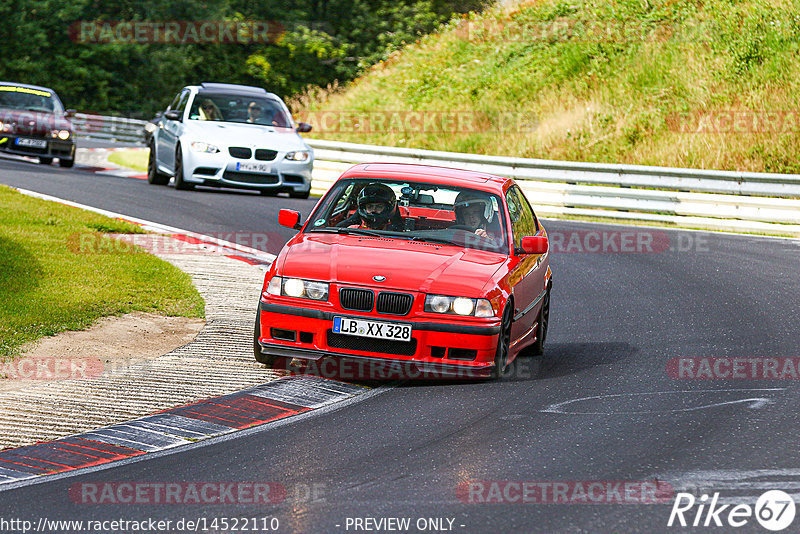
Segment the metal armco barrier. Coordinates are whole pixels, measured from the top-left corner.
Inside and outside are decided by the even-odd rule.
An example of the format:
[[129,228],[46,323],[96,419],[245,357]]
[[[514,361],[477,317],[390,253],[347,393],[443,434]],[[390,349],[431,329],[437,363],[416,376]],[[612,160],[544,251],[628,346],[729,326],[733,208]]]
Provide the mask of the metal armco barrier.
[[77,137],[81,138],[106,140],[144,144],[144,128],[146,121],[124,118],[76,113],[70,117]]
[[315,169],[313,191],[319,193],[325,191],[343,170],[356,163],[383,162],[413,163],[455,167],[513,177],[518,181],[538,214],[545,216],[576,215],[619,220],[637,220],[693,228],[800,236],[800,175],[734,172],[626,165],[571,162],[481,155],[366,145],[310,139],[307,143],[315,149]]
[[[306,142],[315,149],[315,165],[311,192],[318,194],[325,192],[342,172],[354,164],[376,162],[412,163],[455,167],[512,177],[518,181],[540,216],[575,215],[620,220],[637,220],[693,228],[800,236],[800,175],[720,171],[596,163],[571,162],[482,155],[368,145],[312,139]],[[77,113],[71,118],[79,137],[143,143],[145,121]]]

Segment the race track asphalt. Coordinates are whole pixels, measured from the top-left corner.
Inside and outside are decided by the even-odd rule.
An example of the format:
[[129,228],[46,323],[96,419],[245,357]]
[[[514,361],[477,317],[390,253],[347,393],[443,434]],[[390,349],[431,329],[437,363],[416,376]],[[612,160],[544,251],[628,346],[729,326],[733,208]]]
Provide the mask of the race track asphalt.
[[[667,363],[673,358],[770,358],[799,356],[800,245],[790,240],[551,220],[545,223],[551,235],[561,234],[565,244],[594,230],[612,242],[616,232],[646,232],[671,246],[655,252],[576,252],[554,253],[551,327],[544,359],[521,359],[505,379],[497,382],[404,383],[337,410],[152,458],[5,491],[0,496],[0,519],[158,519],[176,521],[196,518],[277,517],[281,532],[365,532],[354,519],[410,518],[410,532],[446,531],[416,528],[418,519],[441,518],[451,532],[545,532],[594,533],[731,531],[731,527],[668,528],[673,493],[662,504],[580,502],[573,490],[599,481],[607,488],[620,481],[668,484],[675,491],[690,490],[732,503],[751,503],[767,489],[782,489],[798,498],[800,463],[797,380],[747,379],[696,380],[669,376]],[[278,248],[292,233],[275,225],[277,208],[290,207],[307,216],[314,202],[214,190],[189,192],[148,185],[145,181],[1,160],[0,182],[196,232],[261,232],[273,236],[268,244]],[[273,482],[284,486],[287,496],[272,504],[90,504],[79,502],[81,484],[140,482],[243,482]],[[510,481],[538,483],[540,488],[567,482],[571,503],[474,502],[487,497],[506,502],[519,497]],[[753,517],[735,532],[765,532]],[[685,518],[693,521],[697,506]]]

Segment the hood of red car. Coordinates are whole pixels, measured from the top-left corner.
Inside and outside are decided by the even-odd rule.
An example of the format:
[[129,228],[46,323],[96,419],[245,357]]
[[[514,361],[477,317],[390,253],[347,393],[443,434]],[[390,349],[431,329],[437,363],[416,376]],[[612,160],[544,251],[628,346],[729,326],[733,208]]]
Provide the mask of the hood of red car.
[[72,126],[69,120],[61,114],[28,111],[24,111],[0,108],[0,122],[11,125],[9,133],[36,136],[49,136],[51,130],[59,130],[64,129],[72,131]]
[[[507,259],[503,254],[473,249],[398,239],[305,233],[299,235],[290,241],[283,255],[278,274],[284,276],[334,282],[351,285],[461,296],[480,297],[478,293]],[[375,280],[376,276],[386,278],[379,282]]]

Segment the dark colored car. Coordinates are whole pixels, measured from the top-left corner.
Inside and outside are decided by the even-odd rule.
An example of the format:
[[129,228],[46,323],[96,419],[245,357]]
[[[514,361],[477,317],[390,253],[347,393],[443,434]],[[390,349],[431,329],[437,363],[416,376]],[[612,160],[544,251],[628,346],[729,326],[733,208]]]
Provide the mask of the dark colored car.
[[38,86],[6,82],[0,82],[0,152],[38,157],[41,164],[51,164],[54,158],[58,158],[61,167],[72,167],[75,159],[75,143],[73,127],[59,98],[52,89]]

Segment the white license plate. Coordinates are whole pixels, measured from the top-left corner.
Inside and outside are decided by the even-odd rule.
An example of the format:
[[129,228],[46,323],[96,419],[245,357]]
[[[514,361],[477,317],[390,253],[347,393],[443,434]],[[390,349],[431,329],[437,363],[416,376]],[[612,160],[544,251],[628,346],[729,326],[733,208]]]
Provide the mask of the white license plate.
[[45,140],[34,139],[22,138],[17,138],[15,143],[19,146],[23,146],[37,148],[46,148],[47,144]]
[[407,323],[395,323],[383,322],[335,316],[333,320],[333,332],[335,333],[363,337],[401,341],[411,341],[412,326]]
[[273,169],[271,165],[263,163],[251,162],[237,162],[236,167],[236,171],[249,172],[253,172],[262,173],[273,174]]

